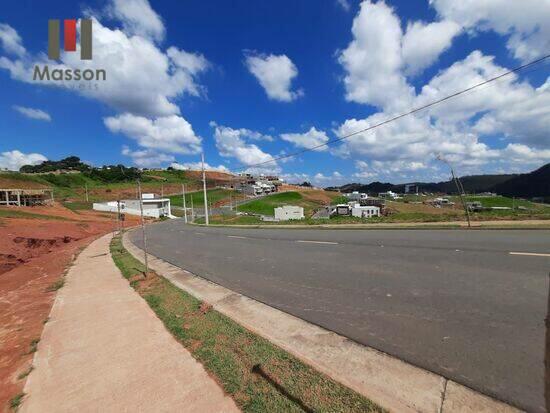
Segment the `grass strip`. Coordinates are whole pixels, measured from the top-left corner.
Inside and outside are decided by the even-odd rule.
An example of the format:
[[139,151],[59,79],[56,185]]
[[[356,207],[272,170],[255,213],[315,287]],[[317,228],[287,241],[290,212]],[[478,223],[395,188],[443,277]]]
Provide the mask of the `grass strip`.
[[25,395],[25,393],[21,392],[11,399],[9,404],[10,408],[14,411],[17,411],[19,408],[22,402]]
[[384,410],[363,396],[329,378],[261,337],[249,331],[204,303],[152,272],[143,277],[144,266],[123,247],[120,237],[114,237],[110,248],[114,262],[136,291],[143,297],[172,334],[211,374],[244,412],[263,412],[267,411],[290,412],[380,412]]

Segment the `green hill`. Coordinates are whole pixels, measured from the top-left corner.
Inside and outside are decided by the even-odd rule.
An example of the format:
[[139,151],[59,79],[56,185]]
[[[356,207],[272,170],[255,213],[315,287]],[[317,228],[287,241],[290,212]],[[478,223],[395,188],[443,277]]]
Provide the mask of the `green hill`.
[[494,186],[493,190],[500,194],[509,196],[524,197],[528,198],[539,197],[550,199],[550,163],[549,163],[536,170],[526,174],[522,174],[504,182]]

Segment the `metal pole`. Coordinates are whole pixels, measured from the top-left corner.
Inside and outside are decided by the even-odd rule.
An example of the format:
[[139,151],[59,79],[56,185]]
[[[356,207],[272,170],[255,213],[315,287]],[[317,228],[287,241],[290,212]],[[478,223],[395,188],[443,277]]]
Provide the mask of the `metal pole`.
[[184,216],[184,221],[186,224],[188,223],[187,218],[186,198],[185,193],[185,186],[186,185],[182,184],[182,196],[183,200]]
[[137,181],[138,186],[138,190],[140,210],[141,219],[142,235],[144,249],[144,256],[145,272],[144,276],[147,277],[147,273],[149,272],[148,263],[147,242],[145,225],[144,218],[143,209],[142,194],[141,189],[140,180]]
[[203,186],[204,200],[205,218],[205,222],[207,226],[209,225],[208,204],[207,194],[206,189],[206,179],[204,163],[204,153],[202,153],[201,156],[202,169],[203,179]]
[[194,208],[193,193],[191,193],[191,198],[190,196],[191,204],[191,220],[193,223],[195,219]]

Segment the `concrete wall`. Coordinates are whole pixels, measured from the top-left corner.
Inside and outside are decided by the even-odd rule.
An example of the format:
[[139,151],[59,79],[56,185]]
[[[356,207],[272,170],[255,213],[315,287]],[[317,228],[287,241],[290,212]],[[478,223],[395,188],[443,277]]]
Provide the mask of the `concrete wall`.
[[[93,203],[93,209],[98,211],[111,212],[115,213],[118,212],[118,207],[116,202],[108,202],[104,203]],[[165,215],[164,211],[160,209],[144,209],[143,214],[147,217],[151,217],[158,218]],[[133,208],[126,207],[121,209],[121,213],[132,215],[140,216],[141,214],[140,210]]]
[[351,209],[351,215],[355,217],[365,218],[369,218],[375,216],[380,216],[380,209],[379,207],[371,206],[357,206],[352,208]]
[[304,208],[297,206],[285,206],[281,207],[274,208],[275,219],[283,221],[288,220],[297,220],[304,219]]

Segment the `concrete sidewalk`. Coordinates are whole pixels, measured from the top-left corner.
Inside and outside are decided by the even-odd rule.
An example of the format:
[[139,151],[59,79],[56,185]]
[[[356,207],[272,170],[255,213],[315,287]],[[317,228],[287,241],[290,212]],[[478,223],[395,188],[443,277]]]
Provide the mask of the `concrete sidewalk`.
[[21,407],[22,412],[151,412],[239,412],[233,400],[224,394],[221,388],[187,350],[172,337],[144,300],[132,289],[116,267],[109,253],[110,234],[96,240],[82,252],[67,275],[65,286],[59,291],[48,322],[45,327],[34,361],[35,368],[29,376],[24,390],[27,395]]

